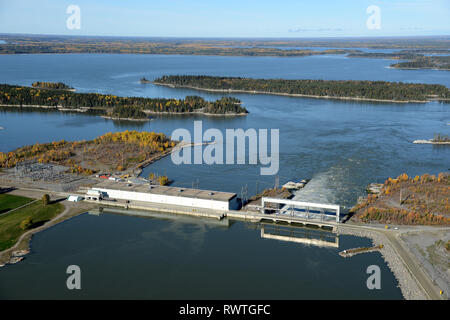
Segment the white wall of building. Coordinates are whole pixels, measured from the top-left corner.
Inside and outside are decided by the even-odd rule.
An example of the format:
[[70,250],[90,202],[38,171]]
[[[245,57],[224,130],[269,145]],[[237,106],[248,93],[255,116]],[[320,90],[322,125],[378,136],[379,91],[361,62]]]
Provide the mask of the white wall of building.
[[106,195],[111,198],[135,201],[141,201],[152,202],[162,204],[166,204],[186,206],[191,207],[206,208],[218,210],[224,210],[235,209],[237,206],[237,197],[233,198],[230,202],[226,201],[211,200],[205,199],[190,198],[188,197],[164,195],[130,191],[119,190],[102,188],[91,188],[94,190],[98,190]]

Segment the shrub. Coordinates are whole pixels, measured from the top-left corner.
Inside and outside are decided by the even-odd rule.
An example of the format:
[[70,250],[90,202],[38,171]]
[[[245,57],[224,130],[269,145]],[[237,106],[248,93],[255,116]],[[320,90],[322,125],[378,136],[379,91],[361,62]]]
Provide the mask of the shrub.
[[42,201],[44,205],[48,205],[50,202],[50,196],[48,194],[44,194],[42,198]]
[[33,225],[33,221],[31,217],[27,217],[27,218],[23,220],[20,224],[20,228],[23,230],[27,230],[29,228]]
[[159,184],[163,186],[168,184],[169,180],[167,176],[159,176],[158,179]]

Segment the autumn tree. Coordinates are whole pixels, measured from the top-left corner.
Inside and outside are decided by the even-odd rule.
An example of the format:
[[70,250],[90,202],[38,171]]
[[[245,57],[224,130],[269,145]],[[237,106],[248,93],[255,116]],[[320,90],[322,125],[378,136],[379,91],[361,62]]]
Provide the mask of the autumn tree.
[[20,227],[22,230],[26,230],[32,226],[33,225],[33,221],[31,217],[29,216],[20,223]]
[[48,194],[44,194],[42,198],[42,202],[44,205],[48,205],[50,202],[50,196]]

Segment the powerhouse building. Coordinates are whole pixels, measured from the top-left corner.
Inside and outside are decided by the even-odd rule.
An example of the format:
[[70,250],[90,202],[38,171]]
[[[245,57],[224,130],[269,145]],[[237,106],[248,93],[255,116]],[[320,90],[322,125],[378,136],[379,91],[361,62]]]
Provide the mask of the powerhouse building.
[[238,210],[240,206],[240,202],[235,193],[222,192],[187,188],[165,186],[134,184],[110,181],[106,180],[94,186],[87,192],[86,197],[91,200],[106,199],[111,199],[148,202],[152,203],[185,206],[189,207],[204,208],[219,210]]

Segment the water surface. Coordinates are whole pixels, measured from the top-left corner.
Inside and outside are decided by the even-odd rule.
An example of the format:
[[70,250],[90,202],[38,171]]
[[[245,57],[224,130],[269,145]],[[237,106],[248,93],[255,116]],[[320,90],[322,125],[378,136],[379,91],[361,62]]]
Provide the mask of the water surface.
[[[229,229],[200,222],[182,222],[169,220],[136,218],[106,214],[99,216],[83,215],[38,234],[33,239],[32,252],[24,262],[0,270],[0,297],[77,298],[81,297],[118,298],[400,298],[400,290],[378,253],[357,256],[351,259],[342,259],[337,254],[338,249],[327,249],[262,239],[258,231],[236,222]],[[424,104],[404,104],[357,102],[243,94],[236,94],[250,112],[247,117],[160,116],[146,123],[112,121],[89,115],[7,109],[0,110],[0,151],[6,152],[23,145],[64,139],[69,140],[91,139],[110,131],[139,130],[163,132],[169,135],[177,128],[186,128],[192,132],[194,120],[202,120],[203,129],[216,128],[222,131],[235,128],[280,129],[280,168],[278,174],[280,185],[290,180],[313,179],[296,197],[302,200],[338,203],[345,209],[352,206],[370,182],[382,182],[390,176],[445,172],[449,169],[450,149],[445,146],[413,145],[412,140],[432,138],[435,133],[450,134],[448,105],[436,102]],[[80,92],[98,92],[126,96],[167,97],[181,98],[195,94],[212,100],[222,97],[218,94],[140,84],[139,79],[143,76],[152,79],[165,74],[200,74],[268,78],[307,79],[351,79],[438,83],[450,86],[449,73],[433,70],[405,70],[389,69],[390,60],[348,58],[333,55],[295,58],[265,57],[236,57],[145,55],[68,54],[64,55],[0,55],[0,83],[28,85],[35,81],[62,81],[74,87]],[[144,169],[144,177],[152,172],[169,176],[176,185],[240,193],[246,190],[248,197],[275,184],[276,176],[260,176],[260,165],[176,165],[167,157]],[[65,268],[70,264],[79,264],[83,271],[84,287],[81,292],[68,292],[65,288]],[[367,291],[365,270],[369,264],[379,264],[383,271],[381,292]],[[355,237],[341,237],[341,249],[370,244],[368,240]]]
[[[97,298],[102,299],[337,299],[400,299],[401,295],[395,280],[378,253],[355,256],[351,259],[342,259],[335,248],[321,248],[260,238],[260,232],[256,225],[239,222],[232,223],[230,227],[221,226],[215,221],[195,219],[154,219],[106,214],[95,216],[85,214],[36,235],[33,239],[32,253],[21,263],[0,269],[0,298],[59,299]],[[372,263],[381,266],[382,290],[368,290],[366,286],[366,267]],[[81,268],[82,289],[71,291],[66,289],[66,268],[74,263]],[[348,236],[340,236],[341,249],[358,245],[369,245],[369,240]]]

